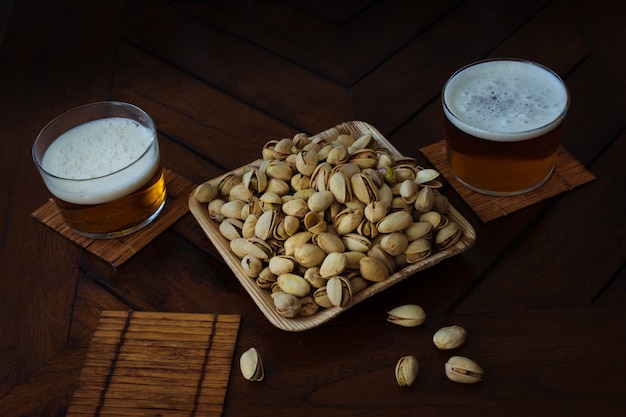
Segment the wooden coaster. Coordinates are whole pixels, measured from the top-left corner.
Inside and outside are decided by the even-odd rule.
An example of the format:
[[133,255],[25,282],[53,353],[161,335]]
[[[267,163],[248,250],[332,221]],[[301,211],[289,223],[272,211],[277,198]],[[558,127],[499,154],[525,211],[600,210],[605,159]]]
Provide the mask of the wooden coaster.
[[169,313],[129,311],[103,311],[87,352],[76,389],[66,415],[70,417],[85,416],[157,416],[221,416],[228,386],[234,350],[240,325],[240,315]]
[[188,197],[197,185],[189,180],[169,170],[164,168],[164,174],[166,182],[167,196],[166,203],[158,217],[150,224],[139,231],[123,237],[111,239],[94,239],[82,236],[76,233],[67,226],[56,204],[52,199],[33,212],[32,216],[59,233],[117,268],[130,258],[181,217],[188,211]]
[[420,151],[446,179],[484,223],[499,218],[563,192],[571,190],[596,178],[578,161],[561,146],[558,151],[555,169],[551,176],[543,185],[532,191],[517,196],[499,197],[485,195],[471,190],[460,183],[452,174],[449,169],[447,160],[445,142],[441,141],[419,149]]

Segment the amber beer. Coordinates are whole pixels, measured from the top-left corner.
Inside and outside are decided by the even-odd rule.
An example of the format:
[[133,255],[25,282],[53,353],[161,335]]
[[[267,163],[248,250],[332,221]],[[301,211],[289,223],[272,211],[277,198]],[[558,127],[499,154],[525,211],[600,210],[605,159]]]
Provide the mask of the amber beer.
[[549,178],[554,169],[561,133],[562,122],[569,106],[569,96],[566,86],[557,74],[543,66],[533,62],[511,59],[499,59],[483,61],[468,65],[455,73],[444,86],[442,96],[444,115],[444,133],[450,170],[459,181],[471,189],[486,194],[503,196],[520,194],[537,188]]
[[155,219],[165,204],[166,194],[165,182],[160,162],[159,146],[153,122],[147,114],[140,109],[127,103],[107,102],[84,106],[64,114],[51,122],[43,129],[33,147],[33,157],[44,181],[69,227],[83,235],[95,238],[108,238],[126,235],[142,228]]

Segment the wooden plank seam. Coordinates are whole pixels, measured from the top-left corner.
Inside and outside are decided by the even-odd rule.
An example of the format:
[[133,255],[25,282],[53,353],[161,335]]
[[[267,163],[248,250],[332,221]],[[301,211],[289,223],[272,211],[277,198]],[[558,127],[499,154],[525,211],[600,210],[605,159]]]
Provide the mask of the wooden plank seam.
[[117,343],[113,359],[110,366],[109,371],[106,377],[102,390],[101,390],[99,402],[96,408],[94,416],[99,417],[101,410],[104,405],[106,394],[111,383],[112,378],[114,374],[118,359],[123,345],[126,337],[126,334],[130,325],[131,318],[134,310],[129,310],[125,320],[124,326],[121,331],[118,343]]
[[204,358],[197,385],[196,392],[194,398],[194,404],[193,408],[191,412],[191,417],[195,417],[198,407],[202,389],[202,385],[205,377],[209,359],[210,352],[212,348],[214,338],[216,331],[216,326],[218,314],[216,312],[213,316],[212,326],[210,332],[207,346],[204,353]]

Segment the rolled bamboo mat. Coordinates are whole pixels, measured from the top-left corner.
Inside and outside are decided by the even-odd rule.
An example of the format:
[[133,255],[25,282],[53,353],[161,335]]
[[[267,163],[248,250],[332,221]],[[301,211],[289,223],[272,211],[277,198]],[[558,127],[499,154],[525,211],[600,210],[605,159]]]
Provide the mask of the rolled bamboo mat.
[[504,216],[579,186],[595,179],[593,175],[577,160],[561,146],[559,147],[554,171],[549,179],[535,190],[516,196],[498,197],[485,195],[474,191],[461,184],[450,172],[447,161],[445,142],[440,141],[419,149],[420,151],[446,179],[451,186],[458,192],[463,199],[479,217],[485,223]]
[[66,415],[70,417],[87,416],[173,416],[221,416],[223,409],[240,321],[240,315],[168,313],[128,311],[103,311],[89,347],[74,394]]
[[136,232],[123,237],[111,239],[94,239],[82,236],[71,230],[65,222],[55,202],[51,199],[32,213],[33,217],[75,243],[89,251],[110,264],[116,269],[120,266],[185,214],[189,209],[187,201],[190,194],[195,188],[196,184],[172,171],[164,168],[164,174],[166,182],[167,197],[165,205],[159,215],[151,224]]

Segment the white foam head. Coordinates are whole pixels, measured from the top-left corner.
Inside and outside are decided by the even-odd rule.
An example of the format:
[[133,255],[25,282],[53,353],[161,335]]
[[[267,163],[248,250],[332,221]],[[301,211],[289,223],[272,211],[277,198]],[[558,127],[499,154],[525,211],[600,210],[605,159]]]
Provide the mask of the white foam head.
[[78,126],[64,133],[49,146],[41,160],[41,167],[48,175],[44,175],[44,179],[50,191],[57,197],[69,202],[80,204],[96,204],[110,201],[131,193],[147,182],[158,168],[159,164],[158,142],[153,131],[130,119],[114,117],[96,120]]
[[540,65],[528,61],[512,60],[490,60],[467,66],[454,74],[446,84],[443,91],[444,111],[448,120],[461,130],[471,135],[485,139],[501,141],[515,141],[524,140],[539,136],[554,128],[563,120],[569,104],[569,97],[567,89],[563,82],[555,73]]

